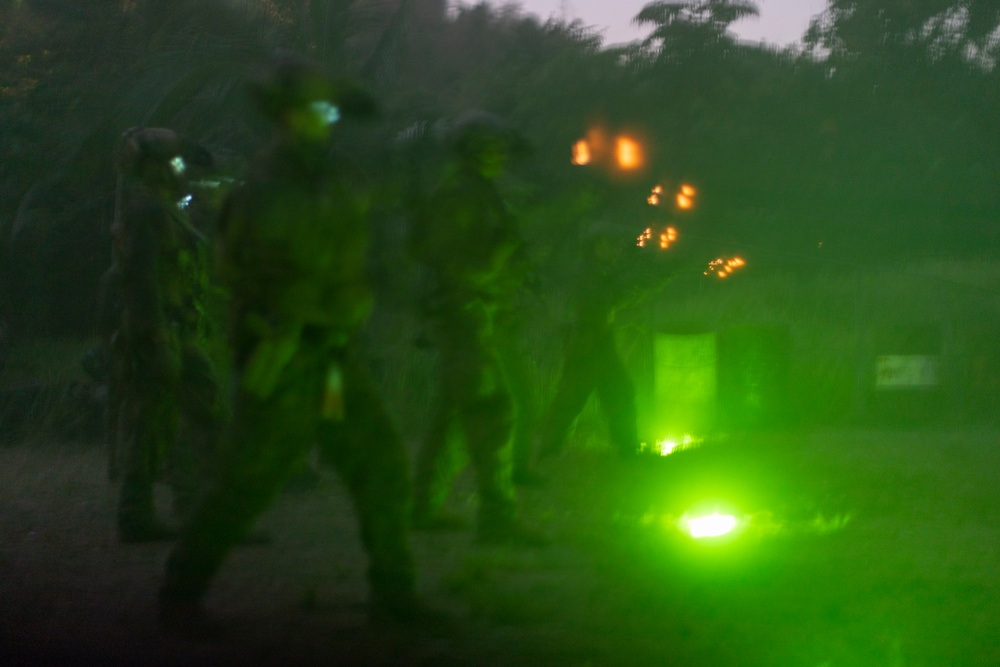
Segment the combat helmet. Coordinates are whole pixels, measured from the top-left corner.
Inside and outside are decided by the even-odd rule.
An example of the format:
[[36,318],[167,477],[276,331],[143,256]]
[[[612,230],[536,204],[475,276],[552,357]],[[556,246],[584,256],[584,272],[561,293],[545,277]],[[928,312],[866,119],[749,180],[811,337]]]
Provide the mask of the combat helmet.
[[148,128],[136,126],[125,130],[119,138],[115,158],[116,168],[123,177],[136,180],[153,189],[172,191],[182,189],[190,174],[190,169],[211,169],[213,162],[212,154],[203,147],[170,129],[159,127]]
[[472,110],[457,116],[448,126],[444,134],[445,143],[459,158],[474,160],[481,158],[486,154],[501,151],[509,158],[517,158],[525,156],[529,151],[529,145],[526,139],[508,123],[495,114],[479,110]]
[[468,111],[457,117],[444,128],[443,137],[444,143],[448,150],[465,168],[475,170],[488,179],[497,178],[509,160],[523,157],[529,153],[528,141],[518,132],[500,117],[485,111]]
[[321,125],[329,126],[344,118],[368,118],[375,115],[377,107],[373,98],[359,85],[347,79],[328,76],[317,64],[299,55],[281,52],[260,78],[249,81],[249,92],[262,114],[277,125],[287,127],[293,124],[296,117],[302,114],[309,114]]

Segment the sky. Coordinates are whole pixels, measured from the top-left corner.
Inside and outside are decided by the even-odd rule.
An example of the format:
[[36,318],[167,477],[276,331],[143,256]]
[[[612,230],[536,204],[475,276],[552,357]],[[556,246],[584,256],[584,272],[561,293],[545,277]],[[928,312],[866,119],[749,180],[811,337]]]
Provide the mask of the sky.
[[[651,0],[520,0],[516,3],[527,13],[535,14],[544,20],[550,17],[573,19],[578,17],[586,24],[603,30],[605,45],[641,39],[648,34],[649,28],[641,29],[631,24],[631,19]],[[744,39],[784,45],[798,41],[805,31],[812,16],[821,12],[826,7],[826,0],[757,0],[761,16],[734,24],[731,29]],[[505,4],[496,0],[492,4]]]

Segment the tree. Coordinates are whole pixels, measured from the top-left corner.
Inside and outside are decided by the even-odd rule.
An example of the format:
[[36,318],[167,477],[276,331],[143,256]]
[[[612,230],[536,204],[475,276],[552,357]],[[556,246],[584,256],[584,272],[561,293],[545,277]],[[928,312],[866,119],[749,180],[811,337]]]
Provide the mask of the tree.
[[850,181],[842,180],[842,192],[877,209],[886,240],[924,255],[945,253],[976,254],[996,247],[996,234],[990,231],[1000,202],[994,185],[1000,177],[1000,154],[997,130],[989,115],[997,80],[995,64],[1000,28],[1000,5],[974,0],[878,0],[874,1],[832,0],[827,11],[814,21],[806,37],[813,54],[825,53],[832,99],[831,120],[838,129],[838,142],[830,147],[838,155],[833,173],[855,175]]
[[633,20],[640,25],[650,24],[653,31],[644,39],[644,47],[654,49],[661,58],[689,58],[727,40],[726,31],[731,24],[742,19],[759,15],[757,3],[751,0],[690,0],[686,2],[670,2],[666,0],[658,0],[644,6]]
[[827,11],[812,21],[805,41],[814,49],[828,51],[835,59],[896,53],[903,49],[931,59],[938,59],[955,53],[988,68],[995,63],[1000,42],[1000,5],[993,0],[830,0]]

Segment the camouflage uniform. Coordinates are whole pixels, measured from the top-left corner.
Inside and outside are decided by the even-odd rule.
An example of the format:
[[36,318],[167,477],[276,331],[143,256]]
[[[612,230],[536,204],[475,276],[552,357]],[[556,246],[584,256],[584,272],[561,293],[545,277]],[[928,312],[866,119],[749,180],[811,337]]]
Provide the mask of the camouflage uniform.
[[438,354],[436,394],[431,410],[429,427],[417,458],[415,512],[418,525],[433,525],[447,497],[453,480],[464,461],[449,450],[451,426],[458,425],[475,472],[479,499],[478,533],[482,540],[502,539],[515,526],[516,504],[511,478],[510,441],[513,423],[512,402],[500,357],[497,328],[502,311],[510,307],[512,296],[523,280],[517,268],[522,242],[513,220],[492,181],[510,147],[509,140],[493,122],[472,117],[465,123],[457,123],[453,142],[458,161],[433,194],[425,210],[418,212],[411,238],[411,254],[428,268],[434,282],[425,306],[430,335]]
[[556,385],[554,397],[541,421],[540,432],[540,456],[552,455],[560,450],[573,424],[591,395],[596,392],[608,424],[611,443],[614,450],[622,454],[633,454],[638,444],[636,421],[635,391],[632,380],[617,348],[613,323],[614,308],[607,295],[608,285],[600,279],[613,277],[598,270],[594,275],[595,280],[587,280],[581,285],[575,310],[575,320],[568,329],[563,347],[564,357],[563,368]]
[[219,268],[232,300],[232,338],[236,387],[232,439],[217,480],[170,555],[160,598],[161,621],[168,625],[187,622],[185,615],[204,614],[200,602],[230,549],[242,539],[318,442],[323,460],[337,468],[354,498],[363,542],[370,557],[368,575],[375,611],[403,617],[415,609],[414,566],[408,540],[410,497],[408,455],[378,394],[357,359],[352,340],[371,310],[372,298],[365,271],[368,242],[366,204],[341,166],[329,158],[326,143],[328,131],[319,118],[309,117],[314,101],[336,103],[338,112],[350,114],[352,98],[360,114],[370,101],[343,83],[336,86],[305,63],[293,59],[278,64],[272,77],[255,89],[263,110],[278,124],[279,142],[257,165],[251,177],[227,201],[219,227]]
[[[155,519],[153,486],[164,463],[173,489],[175,514],[182,517],[192,511],[206,468],[197,462],[211,459],[222,422],[218,386],[212,365],[203,349],[202,299],[206,284],[205,248],[177,202],[183,194],[179,173],[182,163],[168,164],[172,158],[183,158],[183,141],[171,131],[159,129],[132,129],[123,137],[122,172],[139,180],[113,230],[114,264],[105,277],[102,328],[108,344],[109,436],[112,440],[113,472],[122,467],[117,523],[121,540],[129,542],[171,537],[172,531]],[[180,422],[191,428],[178,439]],[[110,325],[118,318],[117,330]]]
[[619,311],[642,302],[677,274],[676,263],[671,256],[654,250],[636,248],[630,229],[599,221],[588,230],[570,286],[571,317],[563,345],[564,359],[553,397],[540,421],[538,437],[540,456],[550,456],[560,451],[574,423],[592,394],[596,393],[607,422],[611,448],[622,457],[634,456],[638,448],[636,393],[633,380],[623,360],[616,341],[616,316]]
[[535,304],[529,304],[525,298],[517,298],[513,306],[501,309],[496,325],[499,360],[512,402],[511,464],[511,478],[516,485],[535,486],[542,483],[542,478],[534,470],[534,438],[542,402],[542,369],[537,357],[537,342],[532,335],[533,331],[527,325],[536,320]]

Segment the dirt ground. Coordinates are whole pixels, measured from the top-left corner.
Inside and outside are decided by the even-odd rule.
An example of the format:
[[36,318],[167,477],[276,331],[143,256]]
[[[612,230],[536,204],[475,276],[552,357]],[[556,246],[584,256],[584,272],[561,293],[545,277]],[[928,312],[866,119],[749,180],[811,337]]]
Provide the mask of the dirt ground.
[[[347,497],[335,476],[323,473],[313,489],[286,492],[259,524],[275,538],[270,546],[242,547],[228,560],[207,601],[211,613],[226,621],[227,633],[217,641],[195,642],[163,636],[153,619],[154,602],[167,545],[119,546],[113,528],[115,495],[97,445],[66,442],[26,442],[0,448],[0,665],[570,665],[952,666],[1000,664],[1000,489],[1000,437],[993,431],[863,431],[731,436],[670,456],[621,465],[598,450],[577,450],[543,467],[549,483],[520,493],[526,517],[551,533],[552,545],[539,550],[476,547],[467,532],[414,534],[422,591],[430,602],[455,614],[455,625],[431,631],[366,623],[364,561]],[[735,538],[698,544],[675,529],[678,517],[703,498],[735,510],[747,523]],[[457,511],[473,511],[467,484],[453,498]]]

